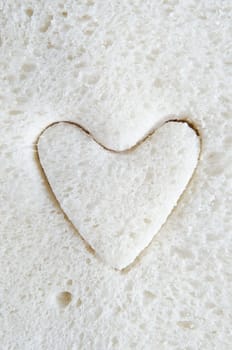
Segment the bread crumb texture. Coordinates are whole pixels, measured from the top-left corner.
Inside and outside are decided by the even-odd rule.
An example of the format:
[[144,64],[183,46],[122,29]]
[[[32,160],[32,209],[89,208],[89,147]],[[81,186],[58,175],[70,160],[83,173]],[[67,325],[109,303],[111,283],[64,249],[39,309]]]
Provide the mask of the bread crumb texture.
[[[231,190],[231,95],[231,0],[202,1],[152,0],[116,1],[97,0],[63,1],[0,0],[0,181],[0,336],[2,349],[47,350],[103,350],[108,349],[127,350],[210,350],[214,349],[231,350],[232,294]],[[121,272],[115,270],[87,250],[84,242],[65,218],[47,187],[36,158],[34,145],[41,131],[53,122],[69,120],[80,124],[92,132],[99,141],[108,147],[120,150],[131,146],[144,136],[148,131],[172,116],[188,116],[199,129],[202,139],[202,153],[195,175],[178,206],[137,263],[128,270]]]
[[122,269],[128,266],[148,245],[164,223],[172,211],[191,178],[198,162],[200,151],[200,142],[194,130],[187,123],[169,122],[161,127],[134,148],[118,153],[107,150],[100,145],[88,134],[78,126],[67,123],[58,123],[49,127],[43,132],[38,141],[38,152],[40,162],[51,188],[62,208],[74,226],[99,256],[116,269]]

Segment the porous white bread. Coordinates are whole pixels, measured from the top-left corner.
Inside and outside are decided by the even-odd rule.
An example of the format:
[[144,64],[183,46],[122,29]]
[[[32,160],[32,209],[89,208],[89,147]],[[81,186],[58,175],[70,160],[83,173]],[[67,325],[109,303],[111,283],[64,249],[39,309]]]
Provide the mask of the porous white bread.
[[[0,0],[0,348],[14,350],[65,350],[131,350],[231,350],[232,294],[231,177],[232,173],[231,150],[231,5],[231,0],[172,0],[136,0],[132,1],[80,0],[55,1],[36,0]],[[199,130],[202,141],[201,157],[192,180],[175,209],[147,249],[140,256],[137,262],[123,272],[117,271],[91,252],[57,205],[41,173],[34,146],[40,134],[50,123],[66,120],[78,123],[90,131],[103,145],[115,149],[125,149],[136,143],[152,128],[177,117],[188,117]]]
[[39,159],[52,190],[65,213],[94,251],[114,268],[122,269],[128,266],[152,240],[168,217],[191,178],[199,157],[200,149],[200,141],[195,131],[187,123],[179,122],[168,122],[135,147],[126,151],[117,153],[105,149],[83,130],[75,125],[67,123],[58,123],[47,128],[39,138],[38,145]]

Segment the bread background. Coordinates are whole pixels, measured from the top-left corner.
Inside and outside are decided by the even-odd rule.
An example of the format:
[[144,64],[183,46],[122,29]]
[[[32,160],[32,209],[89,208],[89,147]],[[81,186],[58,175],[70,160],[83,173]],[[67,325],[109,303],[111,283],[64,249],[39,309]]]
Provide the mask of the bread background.
[[[231,243],[230,195],[231,191],[231,84],[230,80],[231,66],[231,1],[111,1],[11,1],[0,1],[0,148],[1,165],[0,170],[1,191],[0,206],[1,233],[0,238],[0,340],[3,349],[168,349],[218,349],[229,350],[232,342]],[[154,126],[173,116],[187,117],[196,124],[202,137],[202,150],[201,159],[192,182],[175,211],[135,267],[124,273],[116,272],[88,251],[85,244],[65,218],[48,191],[35,156],[35,143],[40,132],[52,122],[63,120],[75,121],[91,131],[99,141],[109,147],[121,149],[131,146]]]

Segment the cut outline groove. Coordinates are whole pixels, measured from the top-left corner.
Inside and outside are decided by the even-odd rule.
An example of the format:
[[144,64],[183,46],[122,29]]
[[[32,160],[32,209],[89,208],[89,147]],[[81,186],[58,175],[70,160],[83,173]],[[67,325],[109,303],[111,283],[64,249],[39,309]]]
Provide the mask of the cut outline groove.
[[98,141],[91,132],[86,129],[81,125],[75,122],[71,121],[60,121],[54,122],[50,124],[43,129],[38,136],[34,145],[35,149],[34,156],[42,177],[44,181],[45,186],[48,191],[53,202],[61,211],[63,213],[64,217],[73,229],[76,234],[80,237],[84,244],[87,251],[103,262],[105,261],[99,256],[95,250],[85,239],[81,234],[76,226],[72,222],[61,206],[49,182],[44,169],[41,163],[39,155],[38,145],[40,138],[46,130],[53,126],[57,124],[70,124],[80,129],[99,145],[108,152],[122,154],[127,154],[131,152],[144,142],[156,132],[156,130],[163,126],[165,124],[170,122],[185,123],[195,132],[199,140],[200,148],[196,166],[193,171],[192,175],[178,199],[175,205],[158,231],[153,237],[147,246],[143,248],[140,252],[130,264],[124,268],[120,269],[115,268],[107,264],[109,266],[114,270],[123,274],[128,273],[133,267],[137,265],[142,257],[146,252],[149,247],[153,242],[155,238],[159,233],[170,217],[179,203],[193,179],[201,157],[202,149],[202,138],[198,128],[193,122],[186,117],[182,117],[181,119],[174,118],[165,121],[161,124],[152,128],[145,136],[138,140],[135,144],[130,147],[126,149],[121,150],[117,150],[107,147],[103,144]]

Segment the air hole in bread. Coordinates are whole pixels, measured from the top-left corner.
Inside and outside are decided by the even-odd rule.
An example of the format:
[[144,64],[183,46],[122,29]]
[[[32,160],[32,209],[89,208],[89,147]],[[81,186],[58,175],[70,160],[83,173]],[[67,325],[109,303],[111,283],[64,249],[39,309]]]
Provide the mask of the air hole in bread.
[[118,338],[117,337],[113,337],[112,340],[112,345],[113,347],[117,346],[118,342]]
[[136,237],[136,233],[132,232],[130,234],[131,239],[135,239]]
[[88,266],[91,262],[91,261],[88,257],[86,260],[86,264],[88,264]]
[[57,303],[60,307],[64,308],[68,306],[72,300],[72,295],[71,293],[67,291],[63,291],[58,294],[56,298],[57,302]]
[[29,8],[25,10],[25,12],[28,17],[32,17],[34,12],[33,9]]
[[9,114],[12,115],[17,115],[23,113],[22,111],[18,110],[13,110],[9,111]]
[[83,301],[79,298],[76,303],[76,306],[77,308],[81,306],[82,302]]
[[83,15],[83,16],[79,18],[80,23],[81,22],[85,22],[88,21],[92,19],[92,17],[88,15]]
[[147,218],[144,218],[144,223],[149,224],[151,223],[151,220]]
[[187,329],[193,329],[195,328],[195,324],[191,321],[180,321],[176,323],[178,324],[177,325],[182,328]]
[[51,22],[53,18],[53,16],[48,16],[46,20],[42,26],[40,28],[40,32],[44,33],[48,31],[49,27],[51,26]]
[[31,63],[26,63],[22,65],[22,70],[27,73],[34,71],[36,67],[36,65]]
[[153,301],[156,297],[156,295],[150,291],[146,290],[143,293],[143,304],[146,305],[147,305],[153,302]]
[[104,310],[100,307],[97,307],[96,311],[95,312],[95,319],[98,319],[101,315],[103,311]]

